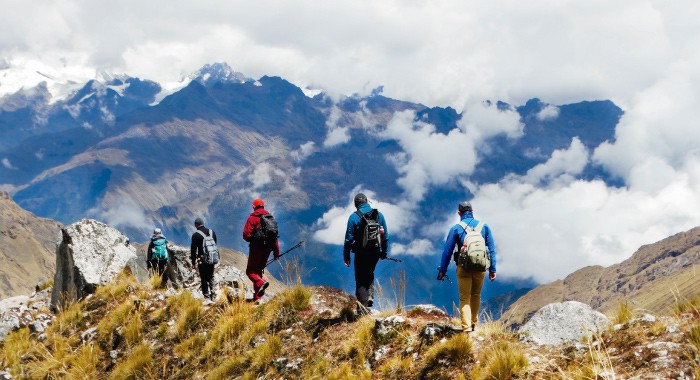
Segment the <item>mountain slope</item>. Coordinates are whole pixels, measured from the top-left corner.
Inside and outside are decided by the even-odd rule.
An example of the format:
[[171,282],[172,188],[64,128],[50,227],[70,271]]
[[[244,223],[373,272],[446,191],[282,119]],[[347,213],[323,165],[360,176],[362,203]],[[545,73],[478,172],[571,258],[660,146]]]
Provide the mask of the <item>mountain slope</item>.
[[0,298],[31,293],[38,281],[51,279],[55,271],[55,253],[56,245],[60,240],[61,223],[51,220],[38,217],[33,214],[22,209],[14,203],[7,193],[0,191],[0,260],[3,264],[0,268]]
[[643,246],[627,260],[609,267],[594,266],[583,268],[558,281],[536,287],[513,303],[502,316],[511,324],[520,325],[541,307],[549,303],[573,300],[583,302],[604,313],[611,313],[623,302],[627,301],[633,308],[646,310],[656,313],[664,313],[680,299],[689,299],[700,295],[700,274],[698,270],[700,262],[700,226],[672,236],[655,243]]

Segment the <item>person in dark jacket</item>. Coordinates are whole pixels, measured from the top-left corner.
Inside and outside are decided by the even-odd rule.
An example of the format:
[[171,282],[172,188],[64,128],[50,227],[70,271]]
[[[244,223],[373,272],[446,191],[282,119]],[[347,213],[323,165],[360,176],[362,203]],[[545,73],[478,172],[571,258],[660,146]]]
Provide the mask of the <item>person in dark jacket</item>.
[[253,211],[249,216],[243,228],[243,239],[249,243],[249,252],[246,270],[246,274],[253,284],[253,301],[258,301],[264,296],[265,291],[269,284],[263,277],[264,270],[271,251],[274,255],[274,258],[279,258],[280,253],[279,242],[276,238],[273,243],[266,243],[255,238],[255,232],[261,228],[261,215],[265,215],[270,213],[264,208],[264,200],[257,198],[252,202]]
[[197,231],[191,236],[191,260],[193,269],[198,269],[201,281],[201,290],[204,297],[214,301],[216,296],[214,289],[213,279],[215,264],[208,264],[204,262],[202,256],[204,253],[204,236],[201,234],[212,237],[214,241],[218,244],[217,236],[214,231],[205,227],[202,218],[196,218],[194,224]]
[[360,228],[362,219],[359,213],[366,215],[374,211],[369,204],[366,196],[362,193],[358,193],[353,200],[357,211],[349,216],[346,229],[343,253],[344,266],[349,267],[351,262],[351,252],[355,252],[355,260],[354,264],[356,287],[356,296],[359,303],[358,308],[358,313],[365,313],[367,308],[373,306],[374,289],[373,285],[374,279],[374,271],[380,258],[386,258],[389,250],[389,234],[385,219],[382,213],[378,211],[378,223],[380,227],[379,244],[370,244],[364,248],[360,238],[361,234]]
[[[458,283],[461,322],[463,331],[474,331],[477,324],[481,298],[481,292],[485,275],[484,271],[469,271],[456,264],[456,271]],[[473,228],[477,228],[480,222],[474,218],[472,204],[466,201],[458,204],[458,211],[461,221],[453,226],[448,233],[441,258],[437,279],[441,281],[444,277],[452,257],[456,263],[458,253],[452,253],[463,244],[466,234],[465,226]],[[496,249],[492,232],[488,225],[482,223],[481,234],[484,238],[490,258],[489,278],[493,282],[496,278]]]
[[161,278],[161,286],[166,286],[168,279],[173,276],[170,275],[171,267],[170,262],[172,259],[172,252],[167,247],[167,241],[160,228],[155,228],[147,249],[147,256],[146,261],[148,270],[160,274]]

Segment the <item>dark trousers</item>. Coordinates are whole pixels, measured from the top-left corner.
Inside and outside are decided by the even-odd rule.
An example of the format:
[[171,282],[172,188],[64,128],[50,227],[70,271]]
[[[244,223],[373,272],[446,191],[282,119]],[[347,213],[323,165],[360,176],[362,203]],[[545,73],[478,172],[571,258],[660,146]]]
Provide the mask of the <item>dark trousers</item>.
[[379,258],[379,254],[369,253],[356,253],[354,263],[356,287],[356,297],[360,304],[366,307],[369,306],[367,301],[373,300],[374,292],[373,281],[374,283],[374,272]]
[[151,260],[151,266],[150,268],[161,276],[161,287],[165,287],[169,278],[173,284],[175,284],[175,280],[170,266],[167,260],[159,260],[153,259],[155,260]]
[[203,296],[208,297],[210,296],[210,292],[213,292],[214,288],[213,280],[214,270],[215,264],[210,264],[202,263],[198,265],[199,273],[201,281],[201,289]]

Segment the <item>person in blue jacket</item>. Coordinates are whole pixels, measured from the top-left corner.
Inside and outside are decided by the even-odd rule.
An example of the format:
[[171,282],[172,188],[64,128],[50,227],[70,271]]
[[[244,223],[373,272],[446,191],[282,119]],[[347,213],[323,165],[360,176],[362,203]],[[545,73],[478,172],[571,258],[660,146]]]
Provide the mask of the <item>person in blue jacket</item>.
[[[463,331],[474,331],[477,324],[481,298],[481,292],[485,275],[484,271],[467,270],[456,264],[456,272],[458,282],[461,322]],[[456,263],[460,247],[464,241],[467,231],[458,223],[453,226],[448,233],[442,254],[437,279],[443,280],[452,257]],[[493,282],[496,278],[496,249],[492,232],[488,224],[482,224],[481,234],[484,238],[490,258],[489,278]],[[480,222],[474,218],[471,202],[464,201],[459,204],[458,211],[461,221],[469,227],[476,228]]]
[[351,262],[351,251],[355,253],[355,260],[354,264],[356,287],[356,296],[359,303],[358,308],[358,314],[366,313],[368,307],[373,307],[374,285],[374,271],[379,259],[386,258],[389,248],[389,234],[383,214],[369,205],[367,198],[364,194],[358,193],[353,200],[357,211],[349,216],[346,229],[343,253],[344,266],[349,267]]

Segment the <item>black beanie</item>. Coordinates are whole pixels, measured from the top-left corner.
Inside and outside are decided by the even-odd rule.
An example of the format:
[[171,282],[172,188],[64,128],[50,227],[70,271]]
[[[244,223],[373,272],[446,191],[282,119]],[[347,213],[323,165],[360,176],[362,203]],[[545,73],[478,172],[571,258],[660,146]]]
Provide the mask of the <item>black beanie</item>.
[[359,193],[355,196],[354,201],[355,207],[358,208],[361,204],[368,203],[367,197],[362,193]]
[[465,202],[461,202],[458,207],[460,213],[469,212],[473,211],[471,203],[467,201],[463,201]]

